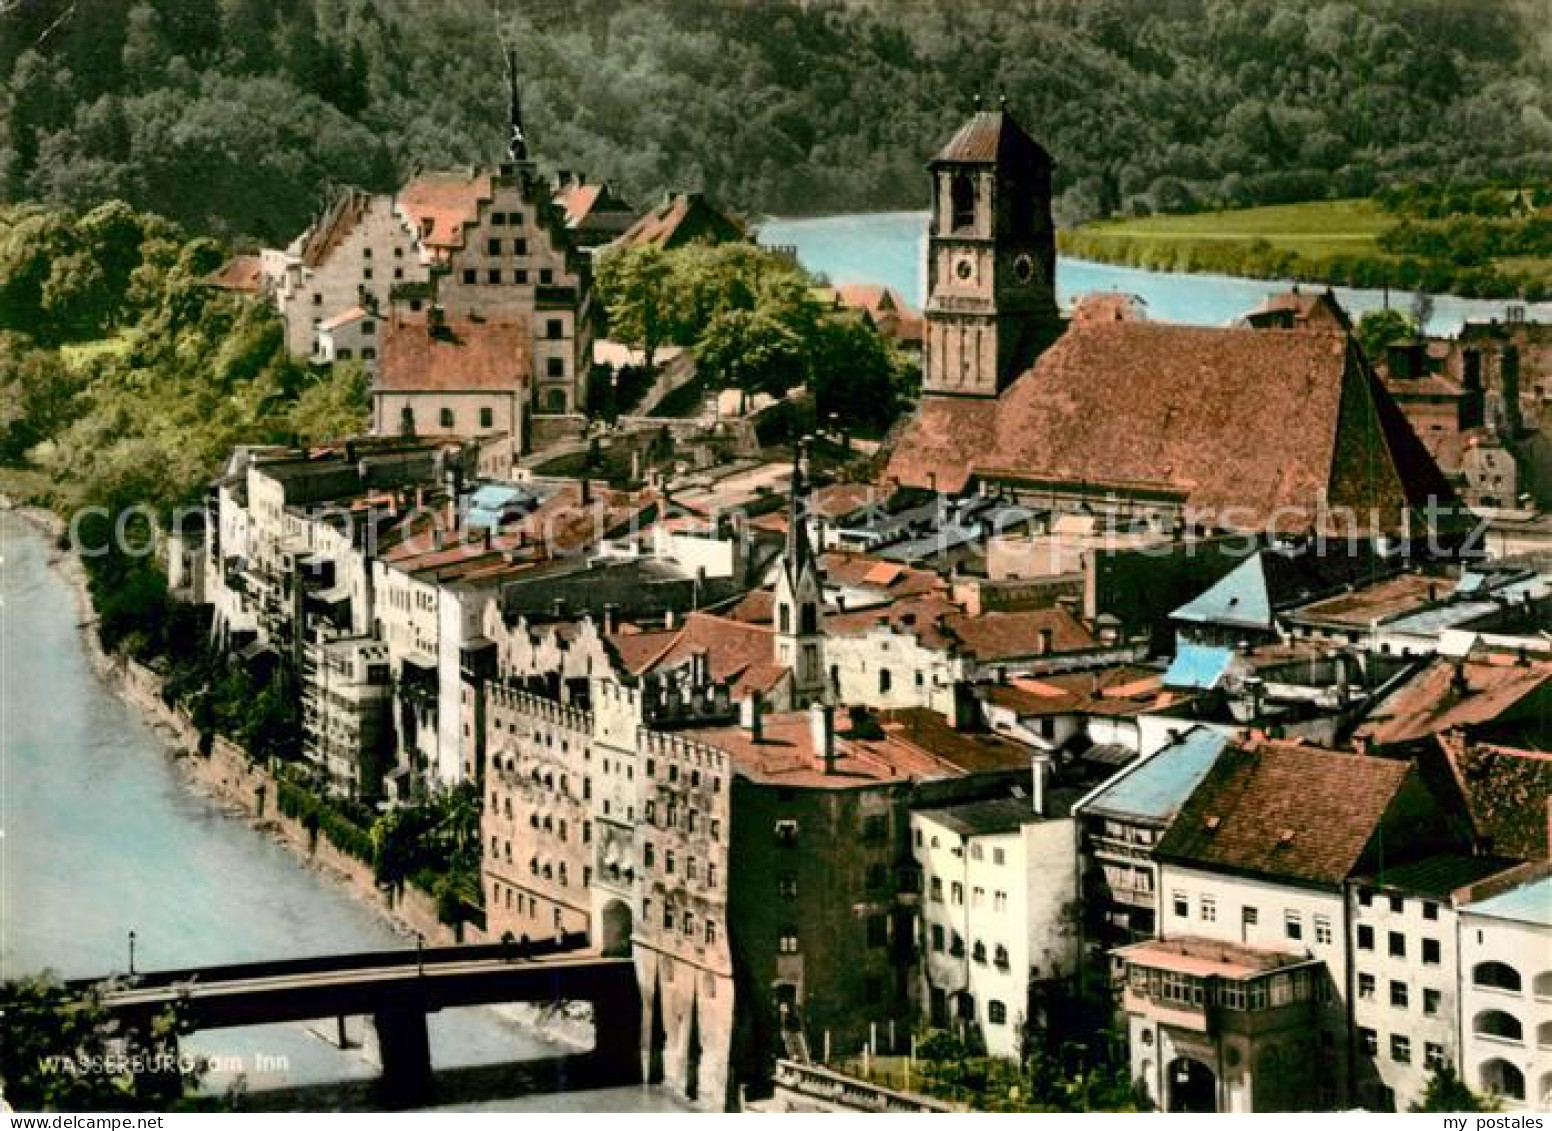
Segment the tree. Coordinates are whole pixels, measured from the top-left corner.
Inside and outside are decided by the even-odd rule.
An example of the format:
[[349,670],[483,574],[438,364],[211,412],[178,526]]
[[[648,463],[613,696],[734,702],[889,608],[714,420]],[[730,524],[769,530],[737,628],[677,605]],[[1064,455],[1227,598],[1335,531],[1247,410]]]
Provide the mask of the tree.
[[354,435],[364,431],[367,424],[368,381],[365,370],[357,361],[336,364],[304,385],[289,411],[290,428],[304,441],[314,441]]
[[599,263],[597,283],[608,320],[611,337],[643,352],[646,370],[653,371],[658,348],[671,339],[672,315],[671,279],[673,272],[661,249],[651,246],[619,250],[605,255]]
[[778,397],[804,380],[807,369],[802,340],[794,331],[764,311],[731,310],[716,316],[706,327],[694,348],[697,362],[716,387],[737,388],[748,394],[763,393]]
[[892,422],[899,409],[904,366],[873,326],[857,315],[839,314],[823,320],[815,331],[810,352],[816,415],[821,426],[833,416],[850,428],[882,429]]
[[1500,1110],[1501,1106],[1495,1097],[1476,1095],[1463,1081],[1452,1064],[1445,1062],[1436,1066],[1428,1077],[1421,1101],[1410,1106],[1410,1112],[1419,1113],[1492,1112]]
[[1366,356],[1374,363],[1384,359],[1387,348],[1391,345],[1409,340],[1417,334],[1417,327],[1404,313],[1393,309],[1384,309],[1364,314],[1355,329],[1355,335]]
[[102,1006],[102,985],[82,995],[69,991],[49,976],[23,978],[0,985],[0,1073],[7,1102],[20,1111],[122,1111],[166,1109],[190,1093],[202,1070],[184,1074],[176,1069],[133,1073],[126,1067],[132,1063],[177,1065],[177,1037],[187,1029],[176,1010],[169,1010],[143,1027],[127,1026]]

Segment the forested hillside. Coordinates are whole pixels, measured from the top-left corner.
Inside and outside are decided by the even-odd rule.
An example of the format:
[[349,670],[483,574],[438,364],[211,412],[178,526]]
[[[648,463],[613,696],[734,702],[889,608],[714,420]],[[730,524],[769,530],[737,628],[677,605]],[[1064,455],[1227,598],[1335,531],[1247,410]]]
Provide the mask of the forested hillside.
[[519,47],[531,138],[545,163],[610,178],[640,199],[667,187],[702,187],[744,211],[800,212],[921,206],[926,189],[920,163],[967,110],[973,91],[1003,95],[1058,158],[1063,217],[1369,194],[1378,186],[1415,176],[1525,180],[1552,175],[1552,29],[1544,0],[1374,0],[1289,5],[1281,0],[750,0],[505,0],[499,19],[492,0],[12,0],[0,5],[0,188],[8,200],[36,199],[84,210],[113,196],[168,216],[192,231],[273,240],[295,234],[333,182],[388,188],[415,166],[494,160],[505,141],[498,27]]

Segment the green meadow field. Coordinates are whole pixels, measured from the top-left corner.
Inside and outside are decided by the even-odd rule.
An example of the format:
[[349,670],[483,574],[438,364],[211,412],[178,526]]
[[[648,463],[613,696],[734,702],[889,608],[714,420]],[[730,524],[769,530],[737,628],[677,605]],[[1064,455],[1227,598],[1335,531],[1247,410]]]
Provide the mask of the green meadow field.
[[1370,199],[1344,199],[1180,215],[1164,215],[1093,222],[1058,234],[1062,252],[1076,257],[1166,271],[1213,272],[1262,278],[1291,278],[1359,286],[1384,286],[1500,297],[1552,286],[1552,258],[1521,256],[1466,268],[1447,262],[1390,253],[1380,247],[1377,238],[1399,220]]

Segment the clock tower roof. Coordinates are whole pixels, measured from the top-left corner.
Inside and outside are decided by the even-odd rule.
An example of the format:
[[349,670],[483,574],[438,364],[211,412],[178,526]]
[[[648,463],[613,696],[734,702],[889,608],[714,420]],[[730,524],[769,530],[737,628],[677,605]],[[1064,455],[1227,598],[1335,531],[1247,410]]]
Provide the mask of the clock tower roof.
[[997,164],[1005,162],[1030,162],[1050,168],[1055,162],[1046,150],[1028,134],[1005,108],[993,110],[979,110],[971,116],[929,163],[929,167],[941,164]]

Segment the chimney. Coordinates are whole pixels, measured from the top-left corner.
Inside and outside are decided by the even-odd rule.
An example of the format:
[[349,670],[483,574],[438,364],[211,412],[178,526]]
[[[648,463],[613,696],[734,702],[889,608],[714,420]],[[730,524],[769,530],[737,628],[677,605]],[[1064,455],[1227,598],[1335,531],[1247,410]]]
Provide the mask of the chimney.
[[591,485],[590,480],[585,474],[580,481],[580,503],[585,506],[591,502]]
[[1264,682],[1259,676],[1249,676],[1244,681],[1244,686],[1249,698],[1252,720],[1259,719],[1263,711]]
[[753,741],[757,744],[763,740],[762,706],[760,694],[756,692],[752,692],[740,702],[740,726],[750,734]]
[[1451,691],[1458,696],[1464,696],[1470,693],[1470,687],[1463,663],[1458,660],[1453,667],[1451,682]]
[[824,774],[833,774],[835,770],[836,751],[835,745],[834,711],[831,706],[816,702],[809,708],[811,735],[811,740],[817,757],[822,760]]
[[1046,798],[1051,763],[1047,756],[1041,755],[1034,758],[1032,779],[1033,793],[1033,812],[1038,816],[1047,816]]
[[565,598],[561,596],[553,597],[552,606],[553,615],[558,619],[564,619],[567,611],[567,602]]
[[613,635],[619,631],[619,605],[613,602],[604,604],[603,615],[603,630],[606,635]]
[[709,653],[705,647],[696,647],[691,654],[691,680],[694,687],[699,688],[704,687],[709,681]]

